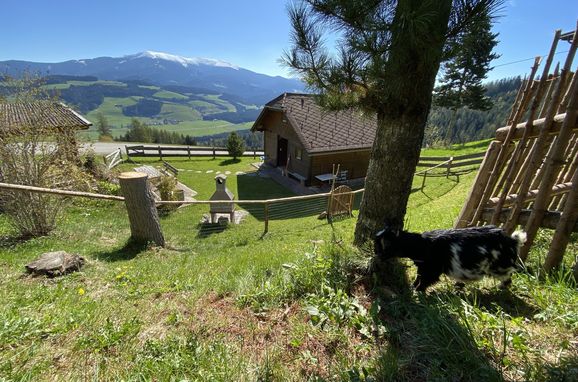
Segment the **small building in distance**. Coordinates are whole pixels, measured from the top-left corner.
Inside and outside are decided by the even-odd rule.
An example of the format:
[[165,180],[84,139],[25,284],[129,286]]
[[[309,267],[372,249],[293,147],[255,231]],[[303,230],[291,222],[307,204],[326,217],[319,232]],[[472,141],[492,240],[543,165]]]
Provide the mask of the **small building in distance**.
[[315,185],[327,180],[334,167],[339,166],[343,176],[347,180],[363,179],[366,175],[370,153],[376,132],[377,123],[374,116],[365,116],[358,112],[351,110],[336,112],[325,111],[316,103],[315,96],[310,94],[285,93],[267,103],[252,127],[252,131],[264,132],[264,143],[265,163],[270,166],[279,168],[287,175],[306,185]]
[[93,124],[69,107],[59,102],[44,100],[24,102],[10,102],[0,103],[0,134],[9,134],[17,136],[28,129],[34,129],[39,130],[42,135],[52,136],[68,159],[74,159],[78,154],[76,144],[76,132],[80,130],[86,130]]

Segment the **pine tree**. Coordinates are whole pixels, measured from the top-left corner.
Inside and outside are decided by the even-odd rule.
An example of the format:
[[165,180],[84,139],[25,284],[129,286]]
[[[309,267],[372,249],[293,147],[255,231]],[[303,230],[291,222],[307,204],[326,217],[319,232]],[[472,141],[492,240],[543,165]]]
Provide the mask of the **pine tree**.
[[452,43],[449,48],[454,56],[443,66],[444,74],[440,81],[441,85],[434,89],[434,104],[452,110],[451,118],[446,133],[446,139],[449,143],[456,137],[454,130],[458,109],[465,107],[475,110],[489,110],[492,106],[492,102],[486,95],[485,87],[481,84],[490,69],[490,62],[500,56],[493,51],[497,43],[497,34],[491,32],[491,21],[489,15],[479,15]]
[[[432,1],[410,0],[305,0],[294,4],[288,9],[292,26],[292,48],[284,54],[283,61],[305,80],[308,86],[318,92],[320,104],[329,110],[357,109],[376,116],[378,127],[371,154],[355,234],[355,244],[362,245],[385,223],[393,228],[402,228],[413,177],[418,161],[436,76],[441,62],[455,55],[453,41],[473,22],[481,15],[489,17],[503,4],[503,0],[438,0]],[[325,45],[325,35],[337,42],[336,54],[332,55]]]
[[236,159],[241,156],[242,156],[245,150],[245,144],[243,140],[239,136],[236,132],[232,132],[228,137],[227,144],[227,148],[229,155]]

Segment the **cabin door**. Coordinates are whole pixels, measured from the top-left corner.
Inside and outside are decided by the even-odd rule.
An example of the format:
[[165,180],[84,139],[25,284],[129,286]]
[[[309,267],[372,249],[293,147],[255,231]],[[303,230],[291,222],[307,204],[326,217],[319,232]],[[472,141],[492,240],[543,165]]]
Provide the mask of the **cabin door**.
[[288,143],[287,139],[279,137],[278,140],[277,161],[277,166],[279,167],[283,167],[287,165],[288,151]]

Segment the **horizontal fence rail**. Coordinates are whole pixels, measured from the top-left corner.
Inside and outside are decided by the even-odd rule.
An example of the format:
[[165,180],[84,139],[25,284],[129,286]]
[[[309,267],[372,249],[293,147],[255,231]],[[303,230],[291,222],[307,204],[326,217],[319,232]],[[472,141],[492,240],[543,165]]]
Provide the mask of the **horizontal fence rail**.
[[444,162],[445,166],[447,166],[443,168],[457,168],[480,164],[485,156],[485,152],[470,154],[465,155],[452,157],[437,157],[423,156],[421,157],[417,166],[420,167],[430,167],[435,166],[440,164],[440,162]]
[[[331,192],[298,196],[281,198],[261,199],[237,200],[228,201],[226,200],[201,200],[179,201],[171,201],[155,200],[157,206],[167,206],[174,205],[178,206],[193,205],[211,205],[216,204],[222,206],[233,205],[239,207],[264,223],[264,234],[268,232],[269,228],[269,224],[270,220],[286,219],[303,215],[310,216],[326,211],[327,201],[334,194]],[[64,197],[79,197],[104,200],[125,202],[125,198],[121,196],[109,195],[86,192],[47,188],[16,184],[0,183],[0,189],[24,192],[29,192],[56,195]],[[365,189],[359,189],[353,191],[340,194],[341,195],[348,194],[355,195],[363,193]]]
[[[159,157],[161,160],[165,157],[188,157],[189,159],[192,157],[204,157],[229,156],[228,150],[226,148],[218,147],[202,147],[180,146],[159,146],[133,145],[131,146],[125,145],[125,149],[127,157]],[[243,156],[251,157],[255,158],[264,155],[264,151],[255,149],[243,152]]]
[[[485,155],[485,151],[480,153],[476,153],[453,157],[443,157],[421,156],[417,167],[429,167],[426,169],[415,173],[415,176],[423,176],[421,188],[423,190],[426,184],[426,178],[429,176],[434,176],[431,171],[438,169],[445,169],[445,175],[447,179],[452,174],[452,170],[458,169],[462,169],[481,164]],[[440,176],[437,172],[435,176]]]

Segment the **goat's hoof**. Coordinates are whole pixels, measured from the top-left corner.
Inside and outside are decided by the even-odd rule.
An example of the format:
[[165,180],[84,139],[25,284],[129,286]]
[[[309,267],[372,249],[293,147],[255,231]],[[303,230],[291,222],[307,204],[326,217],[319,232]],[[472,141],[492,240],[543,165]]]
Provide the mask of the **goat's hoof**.
[[513,281],[509,280],[500,283],[499,288],[501,290],[508,290],[512,284],[512,282]]

